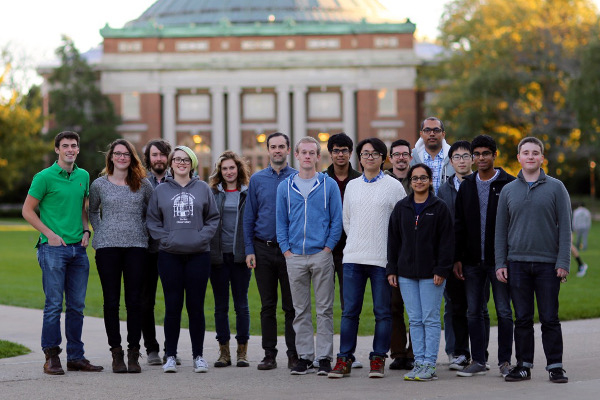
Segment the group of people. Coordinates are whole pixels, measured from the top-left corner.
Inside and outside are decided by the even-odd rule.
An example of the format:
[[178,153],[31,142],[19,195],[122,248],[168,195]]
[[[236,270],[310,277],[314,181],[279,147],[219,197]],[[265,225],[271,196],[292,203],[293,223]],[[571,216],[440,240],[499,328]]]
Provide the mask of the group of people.
[[[247,352],[249,329],[248,288],[253,269],[261,301],[260,319],[264,357],[257,367],[266,371],[277,367],[277,309],[279,293],[284,314],[288,367],[293,375],[316,374],[340,379],[363,365],[355,357],[358,329],[366,285],[370,281],[375,326],[368,377],[383,378],[388,351],[393,359],[388,368],[408,370],[403,379],[410,381],[437,380],[436,367],[441,334],[441,302],[445,298],[444,331],[451,369],[464,378],[488,372],[489,317],[486,310],[491,286],[498,319],[498,370],[506,381],[530,380],[533,363],[533,316],[536,296],[550,381],[560,383],[567,382],[562,363],[562,336],[558,313],[558,292],[570,268],[571,232],[570,198],[563,184],[542,171],[544,144],[534,136],[519,142],[517,158],[522,168],[516,178],[495,165],[497,150],[494,139],[486,135],[448,145],[443,122],[432,116],[421,123],[420,137],[413,149],[407,140],[396,140],[389,148],[378,138],[366,138],[356,145],[360,172],[350,165],[355,143],[344,132],[330,136],[327,146],[333,163],[323,172],[316,171],[321,159],[321,144],[312,137],[301,138],[293,148],[298,170],[287,164],[292,147],[288,136],[277,131],[266,139],[270,165],[251,176],[247,162],[230,150],[220,155],[207,185],[194,174],[199,162],[193,150],[155,139],[145,146],[143,165],[131,143],[121,138],[110,144],[101,176],[89,186],[89,175],[74,163],[79,150],[79,135],[64,131],[54,139],[58,161],[34,177],[22,214],[41,233],[37,248],[46,298],[42,335],[46,374],[64,374],[60,361],[60,317],[64,292],[66,304],[67,370],[102,371],[84,358],[81,331],[89,265],[84,251],[90,238],[86,200],[89,196],[89,217],[94,233],[92,241],[104,297],[104,320],[115,372],[140,372],[140,342],[143,336],[149,364],[163,365],[164,372],[176,372],[180,361],[177,351],[183,304],[185,296],[195,373],[208,371],[203,355],[205,328],[204,301],[209,279],[213,288],[219,357],[213,366],[222,368],[232,364],[228,313],[230,285],[236,315],[237,367],[249,367]],[[164,356],[161,360],[155,331],[154,304],[159,275],[165,296]],[[336,274],[338,281],[342,314],[339,352],[333,357],[333,310]],[[121,278],[124,283],[127,318],[127,364],[119,330],[119,309]],[[311,286],[314,291],[316,335],[312,320]],[[516,365],[510,364],[515,341]],[[388,155],[393,168],[383,170]],[[408,333],[404,321],[404,308],[409,320]]]

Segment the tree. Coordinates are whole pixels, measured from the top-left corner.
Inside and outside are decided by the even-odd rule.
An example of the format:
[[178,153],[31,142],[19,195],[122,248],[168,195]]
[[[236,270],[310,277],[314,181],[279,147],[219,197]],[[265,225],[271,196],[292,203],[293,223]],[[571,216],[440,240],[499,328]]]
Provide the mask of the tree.
[[102,153],[110,142],[120,137],[116,129],[120,121],[114,110],[113,105],[109,98],[101,93],[98,87],[98,76],[82,57],[70,38],[63,36],[63,44],[55,51],[61,61],[61,65],[53,71],[48,80],[53,88],[49,94],[51,113],[57,128],[52,131],[52,137],[57,133],[64,130],[70,130],[78,132],[81,138],[80,146],[81,152],[77,159],[77,164],[88,171],[93,180],[104,166],[104,157]]
[[575,112],[568,100],[569,83],[578,73],[579,66],[577,50],[588,43],[597,20],[595,7],[587,0],[522,0],[514,3],[501,0],[455,0],[447,5],[440,26],[442,45],[450,50],[450,55],[428,75],[429,85],[436,84],[437,97],[432,106],[432,111],[447,120],[452,137],[470,139],[479,134],[491,134],[499,144],[501,164],[515,163],[516,146],[521,138],[532,135],[545,141],[547,165],[549,172],[563,178],[575,174],[575,167],[564,162],[581,156],[581,133]]

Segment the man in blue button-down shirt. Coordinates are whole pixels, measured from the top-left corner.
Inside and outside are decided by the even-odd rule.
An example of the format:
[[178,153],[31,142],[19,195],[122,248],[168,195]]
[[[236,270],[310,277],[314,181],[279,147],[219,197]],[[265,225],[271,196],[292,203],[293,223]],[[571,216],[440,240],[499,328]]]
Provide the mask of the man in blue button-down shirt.
[[290,289],[285,259],[276,240],[276,198],[278,185],[296,170],[288,166],[287,157],[290,152],[290,145],[289,138],[283,133],[277,132],[270,135],[267,139],[267,147],[270,160],[270,165],[265,169],[254,174],[250,180],[244,216],[244,232],[246,259],[248,267],[255,270],[255,277],[262,303],[261,315],[262,346],[265,351],[265,357],[258,366],[258,370],[269,370],[277,367],[276,359],[277,351],[277,324],[276,313],[278,298],[278,282],[281,286],[282,300],[282,308],[285,313],[285,339],[287,347],[288,363],[288,368],[293,368],[297,360],[293,322],[295,315]]

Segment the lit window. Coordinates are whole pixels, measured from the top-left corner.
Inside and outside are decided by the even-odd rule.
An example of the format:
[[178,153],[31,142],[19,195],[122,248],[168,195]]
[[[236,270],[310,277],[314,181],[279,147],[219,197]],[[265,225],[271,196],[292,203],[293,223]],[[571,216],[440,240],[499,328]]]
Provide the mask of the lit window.
[[396,90],[383,88],[377,92],[378,109],[378,116],[397,116],[397,103]]

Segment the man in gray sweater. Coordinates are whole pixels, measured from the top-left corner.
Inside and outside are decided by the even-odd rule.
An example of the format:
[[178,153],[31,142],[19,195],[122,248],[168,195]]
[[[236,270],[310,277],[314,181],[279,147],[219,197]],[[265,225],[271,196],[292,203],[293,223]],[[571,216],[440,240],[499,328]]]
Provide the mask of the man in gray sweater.
[[546,175],[542,169],[544,145],[538,138],[526,137],[519,143],[517,157],[522,168],[518,175],[518,179],[506,185],[501,192],[497,212],[495,244],[496,277],[502,282],[509,284],[516,319],[514,334],[517,365],[504,379],[509,382],[527,380],[531,378],[534,356],[534,294],[537,299],[539,317],[542,327],[542,340],[550,382],[561,383],[569,382],[562,365],[563,345],[561,326],[558,315],[560,283],[566,281],[570,266],[571,227],[569,194],[561,181]]

